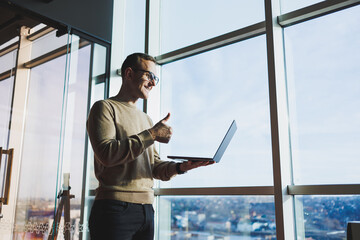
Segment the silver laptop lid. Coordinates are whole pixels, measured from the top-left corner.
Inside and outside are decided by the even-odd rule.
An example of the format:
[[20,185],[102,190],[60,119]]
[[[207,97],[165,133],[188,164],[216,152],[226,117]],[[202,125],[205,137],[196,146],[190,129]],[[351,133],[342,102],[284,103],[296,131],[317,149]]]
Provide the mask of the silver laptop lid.
[[234,135],[237,129],[236,121],[234,119],[230,127],[227,132],[222,141],[213,158],[213,161],[218,162],[219,162],[223,155],[230,142]]

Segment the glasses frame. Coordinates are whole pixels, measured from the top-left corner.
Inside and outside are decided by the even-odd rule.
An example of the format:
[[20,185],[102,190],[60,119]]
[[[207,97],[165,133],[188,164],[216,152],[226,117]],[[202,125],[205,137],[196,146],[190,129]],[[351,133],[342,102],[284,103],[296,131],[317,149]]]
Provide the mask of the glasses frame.
[[153,81],[155,85],[156,86],[159,82],[159,78],[152,72],[147,70],[139,69],[132,69],[135,71],[139,71],[144,72],[149,74],[149,77],[150,81]]

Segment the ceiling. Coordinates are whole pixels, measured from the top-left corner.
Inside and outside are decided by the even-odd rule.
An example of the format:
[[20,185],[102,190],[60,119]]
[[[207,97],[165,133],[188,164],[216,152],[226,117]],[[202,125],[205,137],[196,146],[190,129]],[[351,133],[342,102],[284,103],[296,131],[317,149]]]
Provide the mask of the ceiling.
[[4,44],[5,43],[15,37],[19,35],[19,30],[21,26],[26,26],[31,28],[39,24],[40,22],[38,21],[21,11],[8,4],[8,2],[0,1],[0,45]]

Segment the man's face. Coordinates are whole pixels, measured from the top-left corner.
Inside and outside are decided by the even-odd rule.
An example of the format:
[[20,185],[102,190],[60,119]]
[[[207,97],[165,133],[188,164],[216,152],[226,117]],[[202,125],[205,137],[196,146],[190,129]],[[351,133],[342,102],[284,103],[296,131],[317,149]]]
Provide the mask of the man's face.
[[140,65],[133,69],[132,70],[131,81],[129,81],[130,87],[132,94],[135,98],[148,99],[149,95],[150,92],[155,85],[155,83],[152,79],[151,74],[152,72],[156,77],[156,64],[153,62],[148,60],[144,60],[140,59]]

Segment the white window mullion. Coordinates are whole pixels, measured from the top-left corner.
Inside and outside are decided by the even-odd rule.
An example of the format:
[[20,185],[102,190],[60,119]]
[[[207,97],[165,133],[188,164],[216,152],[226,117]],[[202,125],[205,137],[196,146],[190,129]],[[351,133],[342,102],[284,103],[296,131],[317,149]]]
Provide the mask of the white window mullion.
[[[149,55],[154,56],[154,57],[160,54],[160,0],[146,0],[146,21],[147,26],[145,26],[145,49]],[[156,87],[152,89],[151,95],[149,99],[145,101],[144,109],[151,118],[155,124],[161,118],[160,113],[160,104],[161,76],[161,67],[157,65],[157,73],[160,78],[160,83]],[[164,224],[163,226],[159,226],[160,218],[165,219],[163,218],[169,219],[171,211],[169,210],[171,206],[163,206],[160,210],[160,200],[157,196],[154,203],[155,215],[154,223],[155,227],[154,239],[160,239],[160,227],[170,229],[170,221],[169,224]],[[157,142],[155,147],[159,150],[159,145]],[[158,182],[155,182],[155,187],[158,187]]]
[[9,149],[13,147],[14,152],[12,168],[9,198],[8,205],[3,206],[2,212],[4,216],[3,219],[9,221],[11,228],[8,228],[0,234],[5,239],[11,239],[15,220],[15,213],[17,201],[18,186],[20,175],[21,158],[22,154],[26,109],[29,84],[30,74],[30,69],[28,69],[23,66],[25,62],[29,61],[31,57],[32,42],[26,38],[31,33],[29,28],[25,27],[21,27],[20,32],[19,47],[18,51],[17,64],[15,76],[15,81],[13,95],[13,100],[11,121],[9,141]]
[[286,239],[287,240],[296,239],[295,229],[294,208],[294,198],[287,193],[287,185],[292,185],[292,175],[290,147],[288,121],[288,115],[285,72],[283,36],[283,31],[281,27],[275,19],[280,15],[280,0],[264,0],[265,4],[266,28],[267,47],[268,69],[270,108],[272,143],[273,169],[274,179],[274,194],[277,236],[278,240]]

